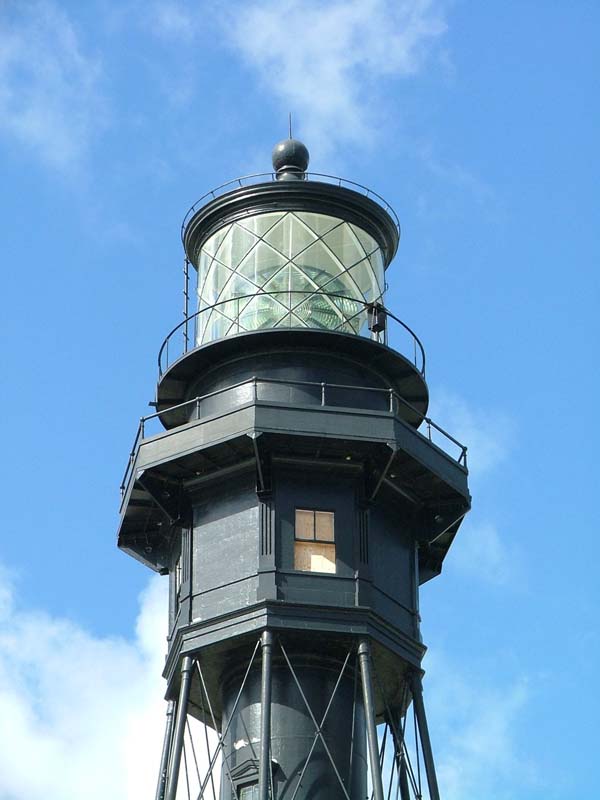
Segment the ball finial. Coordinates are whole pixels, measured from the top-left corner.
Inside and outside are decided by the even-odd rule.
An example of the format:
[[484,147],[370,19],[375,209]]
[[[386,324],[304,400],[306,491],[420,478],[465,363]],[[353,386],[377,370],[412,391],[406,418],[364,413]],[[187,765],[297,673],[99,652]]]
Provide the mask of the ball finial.
[[297,139],[289,138],[278,142],[273,149],[272,156],[273,167],[279,178],[285,175],[301,177],[308,167],[309,159],[309,153],[305,145]]

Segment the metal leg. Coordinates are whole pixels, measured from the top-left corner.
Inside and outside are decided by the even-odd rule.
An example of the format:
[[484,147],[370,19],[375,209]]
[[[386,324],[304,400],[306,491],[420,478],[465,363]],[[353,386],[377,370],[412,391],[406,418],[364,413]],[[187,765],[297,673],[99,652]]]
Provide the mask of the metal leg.
[[440,800],[440,798],[431,745],[423,700],[422,687],[422,683],[420,674],[413,672],[410,679],[415,713],[418,724],[429,791],[431,800]]
[[370,645],[367,639],[362,639],[359,644],[358,655],[360,667],[367,732],[367,740],[369,756],[369,762],[373,786],[374,800],[384,800],[383,787],[379,759],[375,713],[371,673]]
[[407,769],[405,759],[403,756],[400,760],[399,775],[399,782],[400,796],[401,800],[410,800],[410,794]]
[[168,778],[166,800],[175,800],[184,739],[185,727],[190,690],[193,665],[193,661],[191,657],[187,656],[183,659],[181,670],[181,678],[180,693],[178,702],[173,745],[173,749]]
[[160,768],[155,800],[164,800],[165,794],[168,771],[169,756],[171,749],[174,722],[175,706],[175,701],[172,700],[168,702],[166,716],[166,724],[161,759]]
[[270,631],[264,631],[261,641],[262,649],[261,711],[260,744],[259,775],[258,800],[268,800],[269,796],[270,754],[271,725],[272,659],[273,636]]

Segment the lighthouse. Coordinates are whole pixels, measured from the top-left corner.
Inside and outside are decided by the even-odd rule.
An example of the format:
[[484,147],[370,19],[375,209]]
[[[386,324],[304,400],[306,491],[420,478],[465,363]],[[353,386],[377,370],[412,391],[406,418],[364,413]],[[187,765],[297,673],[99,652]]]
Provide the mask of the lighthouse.
[[[440,798],[422,688],[424,645],[420,634],[419,587],[440,573],[444,559],[470,504],[465,447],[428,417],[425,351],[417,334],[385,303],[386,275],[399,246],[400,226],[394,210],[374,192],[349,180],[308,172],[309,154],[302,142],[289,138],[274,146],[272,172],[238,179],[209,192],[188,211],[182,227],[184,258],[184,315],[159,348],[155,412],[141,420],[121,487],[119,548],[169,579],[169,635],[165,669],[167,717],[156,800],[175,800],[187,769],[197,769],[197,800],[342,800]],[[217,747],[195,734],[190,717],[215,731]]]

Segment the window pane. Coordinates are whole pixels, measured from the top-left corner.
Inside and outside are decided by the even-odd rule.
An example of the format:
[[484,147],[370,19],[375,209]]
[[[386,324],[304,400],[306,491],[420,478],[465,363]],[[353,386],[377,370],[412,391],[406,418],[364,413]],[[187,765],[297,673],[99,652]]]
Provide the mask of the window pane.
[[336,573],[335,556],[335,545],[312,542],[306,542],[296,541],[294,555],[294,568],[298,570],[329,573]]
[[257,800],[258,796],[258,784],[253,784],[253,785],[241,787],[239,791],[239,796],[240,800]]
[[334,541],[334,512],[315,511],[315,528],[316,534],[315,539],[323,541]]
[[306,510],[296,509],[295,526],[295,537],[298,539],[314,539],[314,511],[310,510]]

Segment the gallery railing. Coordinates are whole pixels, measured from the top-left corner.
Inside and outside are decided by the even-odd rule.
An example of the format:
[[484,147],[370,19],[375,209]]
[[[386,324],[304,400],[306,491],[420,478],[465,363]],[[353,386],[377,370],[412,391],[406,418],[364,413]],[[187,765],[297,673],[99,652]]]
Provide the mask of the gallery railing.
[[[189,423],[196,423],[214,414],[214,402],[210,403],[211,411],[203,418],[203,406],[218,397],[222,397],[224,402],[227,393],[235,393],[235,401],[237,406],[249,403],[274,402],[265,397],[260,388],[272,385],[288,387],[296,387],[313,390],[303,393],[301,402],[295,401],[293,405],[318,405],[322,407],[340,407],[340,392],[346,391],[354,393],[358,392],[371,393],[385,398],[385,411],[395,416],[402,416],[400,412],[402,406],[420,418],[421,412],[392,389],[317,382],[285,380],[253,377],[247,380],[206,394],[175,405],[141,418],[120,487],[121,495],[124,496],[133,474],[133,470],[138,449],[143,440],[156,434],[148,433],[148,423],[158,422],[160,417],[174,411],[186,408],[190,408]],[[447,456],[467,470],[467,448],[430,418],[424,415],[422,422],[424,433],[416,431],[417,435],[433,443]],[[248,388],[245,396],[239,391],[244,387]]]
[[237,334],[272,329],[308,329],[347,333],[387,343],[389,322],[394,322],[394,346],[412,362],[421,375],[425,376],[425,349],[412,329],[382,305],[344,295],[320,291],[281,290],[243,295],[227,299],[206,307],[187,317],[170,331],[160,349],[158,357],[159,376],[163,375],[172,363],[196,347]]
[[[197,201],[193,204],[184,217],[181,230],[182,240],[188,223],[197,211],[211,200],[238,188],[278,180],[277,173],[272,172],[266,173],[256,173],[231,180],[206,193]],[[391,216],[398,230],[400,230],[400,224],[396,212],[383,197],[367,187],[353,181],[332,175],[312,172],[306,172],[301,179],[307,181],[316,181],[350,189],[374,200],[383,207],[386,212]]]

